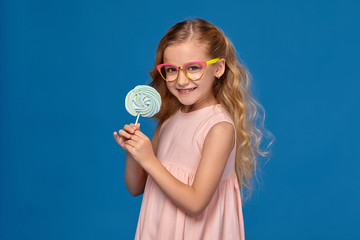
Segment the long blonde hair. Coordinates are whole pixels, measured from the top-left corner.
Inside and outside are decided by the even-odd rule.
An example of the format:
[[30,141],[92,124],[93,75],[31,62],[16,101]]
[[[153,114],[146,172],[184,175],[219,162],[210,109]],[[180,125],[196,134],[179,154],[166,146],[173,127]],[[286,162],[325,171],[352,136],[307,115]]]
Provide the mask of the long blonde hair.
[[[263,135],[261,130],[255,126],[255,121],[258,116],[258,107],[263,108],[251,95],[250,88],[250,78],[244,66],[238,61],[235,50],[232,44],[222,31],[212,24],[202,19],[195,19],[180,22],[171,27],[161,40],[158,46],[156,53],[155,66],[150,74],[153,80],[150,85],[158,90],[162,98],[162,105],[159,113],[155,116],[161,124],[175,113],[181,105],[177,98],[173,96],[167,88],[165,82],[161,77],[156,68],[157,65],[163,63],[163,55],[166,48],[171,45],[185,42],[189,40],[194,40],[207,47],[209,58],[225,58],[225,73],[218,79],[214,81],[213,89],[215,97],[220,104],[227,110],[235,125],[237,142],[236,147],[236,152],[235,169],[239,184],[241,188],[251,190],[251,181],[257,166],[257,161],[255,153],[266,156],[269,152],[263,152],[260,148],[260,142]],[[266,132],[272,134],[266,130]]]

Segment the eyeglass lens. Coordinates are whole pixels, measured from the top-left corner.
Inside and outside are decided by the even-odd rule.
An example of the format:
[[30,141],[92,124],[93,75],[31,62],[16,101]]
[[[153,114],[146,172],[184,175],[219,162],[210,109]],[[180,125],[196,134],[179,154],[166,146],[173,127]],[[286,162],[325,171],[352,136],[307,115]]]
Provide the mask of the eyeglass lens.
[[[203,74],[204,70],[202,65],[199,63],[190,63],[184,66],[185,75],[191,80],[197,80],[201,78]],[[168,81],[173,81],[177,79],[178,75],[178,70],[175,66],[168,64],[166,64],[160,68],[160,71],[163,77]]]

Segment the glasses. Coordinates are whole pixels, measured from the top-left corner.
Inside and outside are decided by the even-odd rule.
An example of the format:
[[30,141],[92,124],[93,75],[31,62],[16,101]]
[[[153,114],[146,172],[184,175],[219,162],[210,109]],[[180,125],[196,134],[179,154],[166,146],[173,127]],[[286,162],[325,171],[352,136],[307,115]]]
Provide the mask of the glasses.
[[218,62],[220,58],[216,58],[205,62],[190,62],[186,63],[182,66],[177,66],[172,64],[164,63],[156,66],[156,67],[162,78],[166,81],[175,81],[179,76],[179,70],[182,69],[188,79],[194,81],[198,80],[203,76],[204,72],[205,69],[207,65],[210,65]]

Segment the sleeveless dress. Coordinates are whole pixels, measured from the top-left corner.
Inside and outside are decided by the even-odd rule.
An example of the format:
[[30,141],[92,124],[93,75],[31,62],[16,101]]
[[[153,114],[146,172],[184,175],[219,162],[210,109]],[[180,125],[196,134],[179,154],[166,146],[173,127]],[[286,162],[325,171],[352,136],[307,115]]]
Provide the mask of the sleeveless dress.
[[[231,240],[244,239],[244,229],[242,209],[239,186],[237,180],[235,172],[235,147],[229,157],[219,184],[211,200],[202,213],[194,217],[189,216],[183,211],[171,202],[149,175],[145,188],[136,232],[135,239],[148,240],[198,240],[202,239],[209,240]],[[217,104],[188,113],[184,113],[178,110],[177,113],[163,123],[159,133],[159,140],[158,149],[156,154],[158,159],[172,175],[185,184],[192,185],[197,167],[201,157],[202,148],[205,138],[211,127],[220,122],[230,122],[234,127],[233,122],[221,105]]]

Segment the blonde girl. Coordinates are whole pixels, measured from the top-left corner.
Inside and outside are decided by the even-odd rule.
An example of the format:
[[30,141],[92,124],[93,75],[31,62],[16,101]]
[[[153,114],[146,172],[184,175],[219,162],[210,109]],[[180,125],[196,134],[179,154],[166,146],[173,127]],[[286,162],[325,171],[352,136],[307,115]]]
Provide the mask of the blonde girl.
[[241,194],[242,190],[250,187],[249,183],[256,167],[255,153],[263,154],[258,147],[263,133],[253,124],[258,104],[251,96],[249,89],[250,80],[246,71],[237,59],[234,47],[222,31],[212,24],[201,19],[183,21],[176,24],[167,32],[158,45],[154,69],[150,74],[153,80],[150,84],[158,90],[162,98],[162,106],[156,117],[159,123],[151,141],[148,137],[141,132],[139,123],[126,125],[118,133],[114,132],[114,137],[118,144],[127,152],[125,172],[125,183],[130,193],[135,196],[144,193],[136,232],[135,239],[244,239],[244,227],[242,211]]

